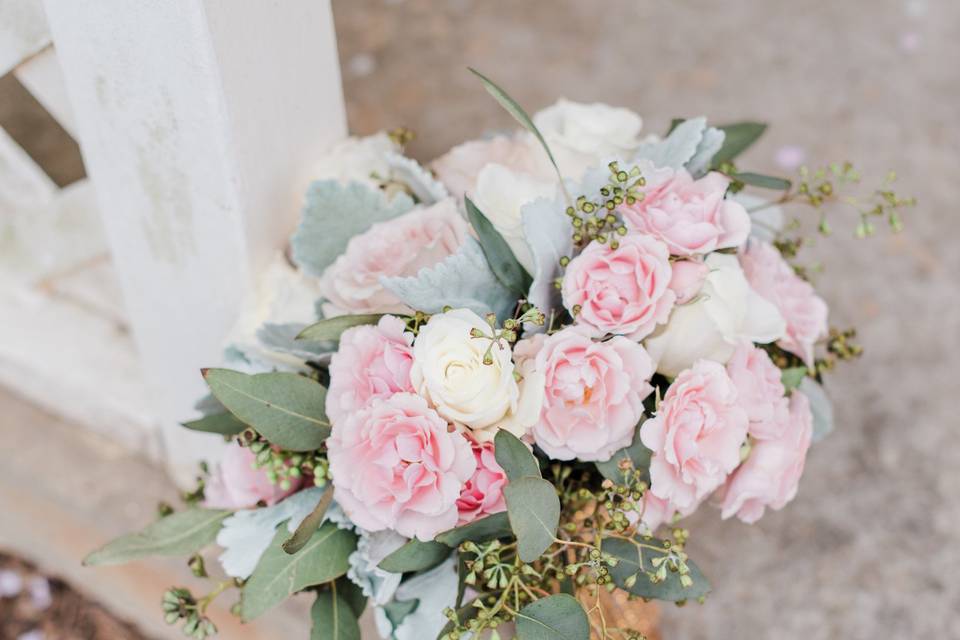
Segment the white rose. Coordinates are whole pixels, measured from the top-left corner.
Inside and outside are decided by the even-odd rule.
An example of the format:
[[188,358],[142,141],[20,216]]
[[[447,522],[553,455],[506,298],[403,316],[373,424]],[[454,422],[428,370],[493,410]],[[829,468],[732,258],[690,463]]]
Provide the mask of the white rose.
[[386,154],[398,150],[397,146],[386,133],[382,132],[365,137],[350,137],[338,143],[310,168],[309,179],[314,180],[336,180],[342,183],[360,182],[374,188],[379,188],[379,182],[370,176],[375,175],[386,176],[390,174],[390,167],[386,159]]
[[520,437],[538,420],[545,388],[541,376],[533,372],[518,383],[514,375],[515,367],[509,345],[504,342],[493,346],[489,352],[494,362],[485,365],[484,358],[491,344],[490,339],[471,337],[471,330],[478,329],[486,335],[491,335],[491,328],[479,315],[467,309],[457,309],[434,316],[420,330],[413,347],[413,363],[410,374],[413,386],[435,409],[441,416],[460,427],[471,430],[474,438],[481,442],[492,440],[501,427]]
[[631,157],[639,145],[638,136],[642,126],[642,120],[639,115],[627,109],[613,107],[602,103],[584,104],[561,99],[553,105],[536,113],[533,118],[534,123],[546,140],[564,176],[579,179],[586,169],[612,157]]
[[548,181],[541,180],[524,173],[513,171],[502,165],[492,163],[486,165],[479,173],[473,196],[474,203],[493,225],[510,247],[517,259],[531,274],[534,270],[533,258],[522,231],[521,206],[541,197],[554,197],[557,186],[556,180]]
[[701,358],[726,363],[732,355],[738,343],[744,340],[759,343],[775,342],[785,334],[785,321],[775,306],[758,295],[748,284],[736,256],[715,253],[708,256],[705,262],[710,272],[698,297],[691,303],[675,307],[667,324],[644,341],[647,351],[657,364],[657,371],[669,377],[673,377]]

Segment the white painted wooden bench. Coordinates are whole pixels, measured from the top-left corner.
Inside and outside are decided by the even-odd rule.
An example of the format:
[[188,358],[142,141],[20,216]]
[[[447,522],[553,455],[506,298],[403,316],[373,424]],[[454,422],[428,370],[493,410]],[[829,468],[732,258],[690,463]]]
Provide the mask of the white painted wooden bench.
[[196,458],[210,452],[211,440],[178,427],[204,389],[198,368],[218,362],[225,337],[271,255],[284,244],[296,221],[309,166],[334,142],[346,135],[346,123],[330,0],[0,0],[0,77],[11,71],[80,144],[88,178],[61,190],[0,128],[0,382],[68,417],[168,463],[177,478],[192,477]]

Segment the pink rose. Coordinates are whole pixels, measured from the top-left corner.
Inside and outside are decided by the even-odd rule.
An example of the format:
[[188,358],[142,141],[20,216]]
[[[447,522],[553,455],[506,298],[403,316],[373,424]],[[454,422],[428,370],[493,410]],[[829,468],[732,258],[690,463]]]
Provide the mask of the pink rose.
[[785,389],[781,380],[781,370],[775,366],[766,352],[745,341],[737,347],[731,359],[726,365],[728,373],[737,389],[740,405],[746,410],[750,423],[748,430],[750,435],[759,439],[778,438],[786,427],[789,414],[789,402],[785,395]]
[[474,474],[476,463],[470,444],[464,436],[448,429],[448,424],[420,397],[411,393],[398,393],[389,397],[373,399],[366,407],[347,415],[344,421],[334,424],[327,445],[331,472],[334,478],[335,498],[353,522],[369,531],[392,529],[405,536],[431,541],[438,533],[456,526],[458,519],[457,503],[464,485]]
[[385,397],[401,391],[413,391],[410,375],[413,358],[412,346],[413,334],[407,331],[404,322],[396,316],[382,316],[377,325],[366,325],[347,329],[341,336],[338,351],[332,355],[329,369],[330,383],[326,398],[326,412],[332,423],[336,424],[346,419],[349,414],[361,408],[374,398]]
[[710,272],[710,268],[705,263],[691,260],[677,260],[672,263],[672,276],[668,287],[676,294],[676,304],[680,305],[688,303],[699,294]]
[[410,309],[381,284],[381,277],[400,277],[416,275],[421,268],[433,266],[458,250],[468,233],[467,225],[458,212],[453,199],[446,199],[427,208],[418,208],[391,220],[372,225],[369,230],[350,239],[344,252],[324,273],[320,280],[320,290],[328,302],[328,315],[378,313],[411,313]]
[[778,511],[795,497],[812,437],[812,415],[807,397],[802,393],[795,391],[790,398],[789,420],[787,426],[781,435],[774,439],[756,441],[746,460],[728,481],[722,492],[722,517],[726,519],[734,515],[746,523],[756,522],[763,514],[767,506]]
[[513,136],[500,135],[489,139],[470,141],[455,147],[445,154],[432,162],[431,166],[438,178],[454,196],[460,199],[466,194],[473,194],[476,187],[478,176],[483,168],[490,164],[498,164],[512,171],[538,178],[549,179],[553,177],[552,170],[542,150],[534,146],[540,143],[532,143],[527,135],[520,134]]
[[531,430],[537,445],[552,458],[562,460],[605,461],[618,449],[629,445],[643,413],[643,400],[653,391],[649,381],[654,372],[653,363],[643,347],[637,343],[619,336],[599,343],[591,339],[589,330],[581,326],[572,326],[546,337],[541,333],[516,345],[515,353],[518,360],[535,357],[534,369],[545,378],[545,397],[539,420]]
[[458,526],[465,524],[492,514],[507,510],[502,490],[507,483],[507,476],[495,458],[493,441],[483,442],[470,441],[476,462],[476,469],[472,476],[464,485],[457,502],[457,507],[459,514]]
[[762,297],[774,304],[786,321],[786,336],[776,343],[783,349],[800,357],[809,368],[814,365],[814,344],[828,334],[827,313],[827,305],[815,292],[811,284],[798,276],[775,247],[765,242],[752,240],[740,255],[740,262],[747,279],[753,289]]
[[255,468],[256,456],[249,449],[233,442],[226,449],[215,472],[208,478],[205,488],[204,506],[213,509],[242,509],[256,507],[260,502],[270,505],[275,504],[298,489],[301,483],[300,479],[294,479],[289,489],[284,490],[276,483],[271,483],[264,468]]
[[583,252],[569,263],[562,284],[562,296],[564,305],[578,324],[589,326],[595,335],[610,333],[624,335],[637,341],[650,334],[658,324],[666,322],[677,296],[669,287],[672,275],[667,246],[651,237],[633,234],[622,238],[617,249],[595,241],[590,243]]
[[643,198],[633,205],[621,206],[620,211],[629,229],[650,235],[666,243],[671,254],[680,256],[703,255],[719,249],[741,246],[746,240],[750,230],[750,218],[744,207],[736,201],[724,199],[730,179],[719,173],[711,172],[696,181],[684,168],[672,172],[661,168],[644,174],[647,180]]
[[651,489],[654,495],[670,502],[681,510],[688,509],[721,485],[740,462],[740,449],[747,435],[748,419],[746,411],[738,404],[736,387],[721,364],[701,359],[679,374],[668,389],[655,416],[641,426],[641,442],[654,452],[650,467]]

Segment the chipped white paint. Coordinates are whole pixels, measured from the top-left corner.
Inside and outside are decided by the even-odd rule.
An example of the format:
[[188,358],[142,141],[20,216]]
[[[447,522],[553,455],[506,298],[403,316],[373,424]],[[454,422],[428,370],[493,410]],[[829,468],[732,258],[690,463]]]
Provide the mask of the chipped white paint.
[[41,0],[1,0],[0,5],[0,76],[5,75],[30,56],[40,51],[49,44],[50,40]]
[[308,168],[332,142],[345,136],[345,118],[329,0],[293,0],[238,3],[227,0],[98,0],[94,2],[46,0],[47,16],[64,72],[87,170],[94,184],[153,405],[164,427],[164,440],[177,477],[190,477],[195,459],[209,453],[211,439],[179,428],[175,423],[189,416],[192,402],[205,391],[198,368],[219,361],[223,340],[234,323],[258,273],[292,230]]

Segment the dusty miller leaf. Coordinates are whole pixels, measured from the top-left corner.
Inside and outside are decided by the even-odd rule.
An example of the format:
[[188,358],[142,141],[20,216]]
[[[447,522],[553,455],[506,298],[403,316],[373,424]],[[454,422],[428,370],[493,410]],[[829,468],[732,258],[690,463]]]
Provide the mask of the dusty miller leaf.
[[650,161],[657,167],[667,167],[678,169],[682,167],[694,157],[703,139],[706,126],[706,120],[703,116],[686,120],[676,126],[665,139],[655,142],[648,142],[641,145],[634,157],[634,161],[645,159]]

